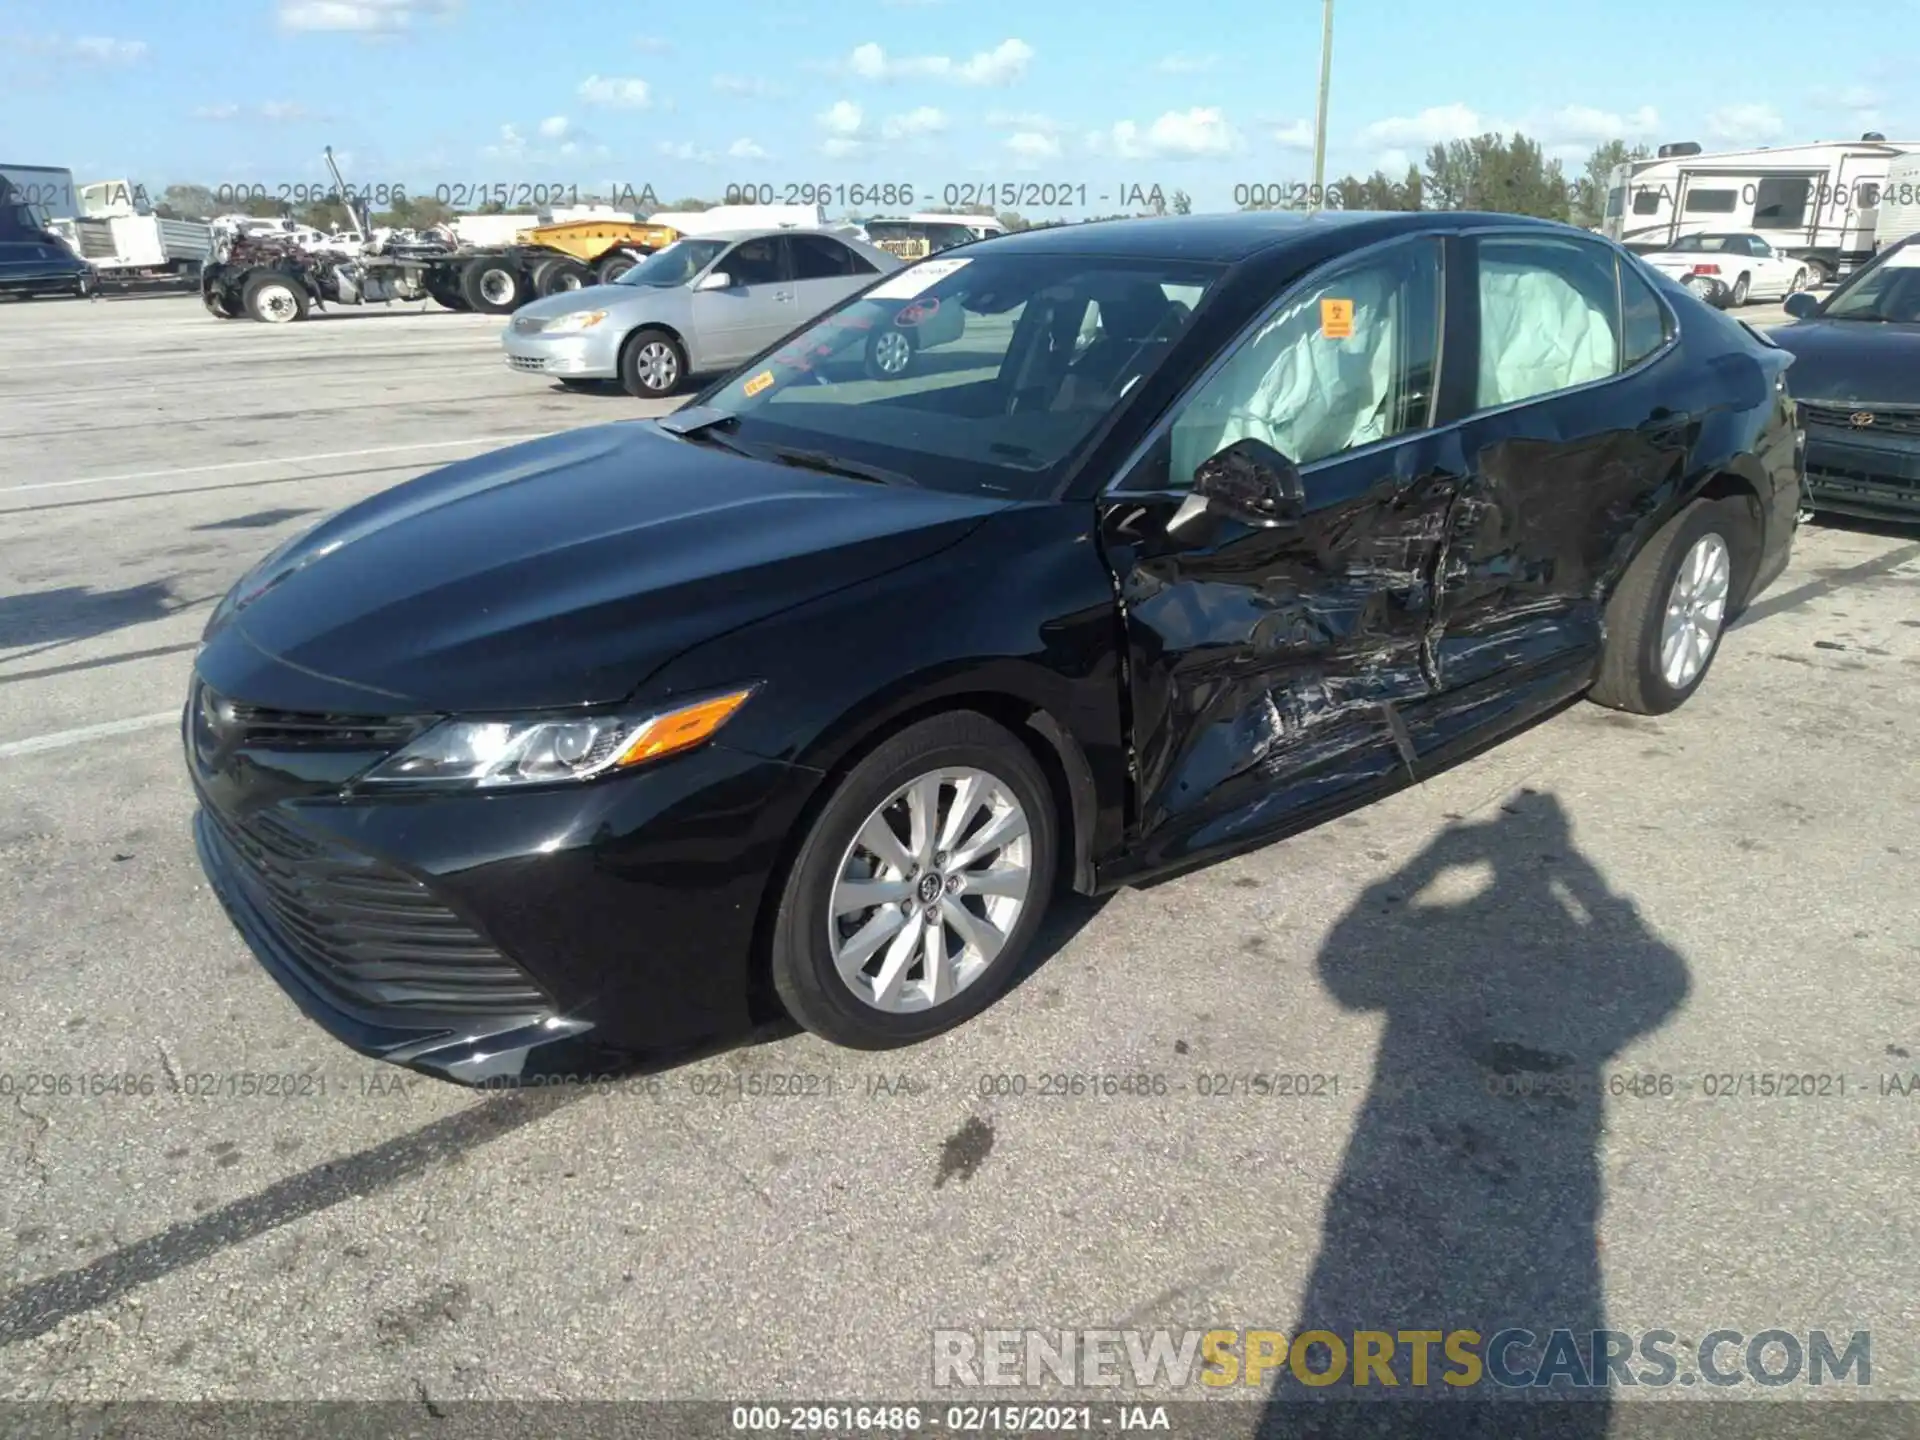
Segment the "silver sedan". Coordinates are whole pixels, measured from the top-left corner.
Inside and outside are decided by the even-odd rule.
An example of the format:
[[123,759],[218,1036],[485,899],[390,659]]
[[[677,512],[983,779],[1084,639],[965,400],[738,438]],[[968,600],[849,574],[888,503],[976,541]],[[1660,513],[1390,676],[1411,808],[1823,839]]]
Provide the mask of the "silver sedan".
[[501,337],[509,367],[550,377],[570,387],[618,379],[631,394],[647,399],[672,395],[691,375],[723,371],[744,361],[902,264],[895,256],[854,238],[825,232],[783,229],[722,232],[683,238],[652,255],[612,283],[556,294],[516,310]]

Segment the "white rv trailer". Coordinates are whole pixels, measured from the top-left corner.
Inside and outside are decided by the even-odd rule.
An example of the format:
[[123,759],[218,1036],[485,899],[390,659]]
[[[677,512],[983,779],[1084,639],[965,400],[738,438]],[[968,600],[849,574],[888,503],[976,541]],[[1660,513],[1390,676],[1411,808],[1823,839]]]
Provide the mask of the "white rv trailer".
[[1825,282],[1873,256],[1880,193],[1895,160],[1920,150],[1920,141],[1888,142],[1875,133],[1854,142],[1830,142],[1707,154],[1696,144],[1664,145],[1657,158],[1618,166],[1612,173],[1602,233],[1641,252],[1663,249],[1682,236],[1705,231],[1751,231],[1764,237],[1776,250],[1805,261]]
[[1882,186],[1875,233],[1876,249],[1883,249],[1896,241],[1920,231],[1920,154],[1910,154],[1895,160],[1889,168],[1887,179]]

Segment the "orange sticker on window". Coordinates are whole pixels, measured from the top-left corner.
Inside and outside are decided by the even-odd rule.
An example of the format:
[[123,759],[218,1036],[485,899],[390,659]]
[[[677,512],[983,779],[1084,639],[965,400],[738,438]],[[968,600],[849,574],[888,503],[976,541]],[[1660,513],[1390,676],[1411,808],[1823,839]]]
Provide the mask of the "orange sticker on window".
[[774,384],[775,378],[772,370],[764,371],[745,382],[744,391],[745,396],[750,398],[760,393]]
[[1348,299],[1333,299],[1323,298],[1320,302],[1322,335],[1326,338],[1335,339],[1349,338],[1353,335],[1354,302]]

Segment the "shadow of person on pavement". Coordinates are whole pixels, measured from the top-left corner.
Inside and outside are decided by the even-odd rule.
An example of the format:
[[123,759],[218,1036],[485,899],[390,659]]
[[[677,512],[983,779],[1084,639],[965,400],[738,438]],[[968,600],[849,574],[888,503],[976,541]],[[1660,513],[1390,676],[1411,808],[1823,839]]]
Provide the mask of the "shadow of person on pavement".
[[[1381,1012],[1385,1022],[1373,1076],[1327,1207],[1322,1242],[1292,1336],[1309,1372],[1340,1369],[1341,1353],[1304,1334],[1329,1331],[1346,1349],[1340,1382],[1312,1387],[1285,1369],[1269,1393],[1264,1435],[1604,1436],[1609,1418],[1604,1357],[1592,1389],[1569,1385],[1568,1377],[1594,1375],[1593,1332],[1607,1328],[1596,1227],[1603,1199],[1598,1151],[1607,1106],[1648,1102],[1612,1096],[1614,1057],[1674,1014],[1689,992],[1685,962],[1575,848],[1568,819],[1557,798],[1524,790],[1489,821],[1452,824],[1406,867],[1365,894],[1332,931],[1317,963],[1321,980],[1344,1008]],[[1446,1384],[1466,1372],[1433,1336],[1424,1386],[1414,1385],[1414,1342],[1401,1333],[1477,1331],[1484,1374],[1476,1385]],[[1386,1332],[1394,1387],[1375,1370],[1358,1386],[1355,1332]],[[1521,1398],[1565,1401],[1518,1414],[1508,1405],[1372,1405],[1365,1400],[1485,1402]]]

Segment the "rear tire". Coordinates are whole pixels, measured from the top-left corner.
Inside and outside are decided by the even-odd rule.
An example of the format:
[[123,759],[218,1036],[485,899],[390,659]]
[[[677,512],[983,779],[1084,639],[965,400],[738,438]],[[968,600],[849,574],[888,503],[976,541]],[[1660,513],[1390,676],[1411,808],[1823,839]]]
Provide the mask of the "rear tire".
[[534,287],[537,294],[542,297],[571,292],[593,284],[592,272],[583,264],[570,258],[562,258],[546,262],[539,268]]
[[530,297],[530,290],[524,276],[509,260],[483,257],[471,261],[461,273],[461,295],[473,311],[490,314],[509,314]]
[[306,318],[310,308],[310,299],[303,285],[297,280],[278,270],[267,270],[255,274],[247,281],[242,293],[243,309],[252,319],[260,323],[283,324]]
[[624,343],[620,357],[620,380],[629,394],[641,399],[663,399],[672,396],[687,379],[687,358],[684,348],[665,330],[650,327],[638,331]]
[[[917,1043],[956,1027],[993,1004],[1017,973],[1044,920],[1055,878],[1058,830],[1051,789],[1031,752],[1004,727],[977,712],[956,711],[924,720],[890,737],[851,769],[823,807],[786,876],[770,937],[773,987],[794,1020],[829,1042],[875,1051]],[[934,820],[917,852],[907,817],[895,815],[923,785],[932,791]],[[881,866],[866,837],[885,842],[876,825],[891,833],[897,865]],[[970,787],[988,802],[968,820],[954,817]],[[1009,827],[998,844],[986,835],[995,826]],[[845,979],[835,951],[848,961]],[[990,848],[969,856],[983,839]]]
[[1747,301],[1749,289],[1749,277],[1743,273],[1735,280],[1728,302],[1730,308],[1742,307]]
[[905,378],[914,371],[919,349],[912,336],[905,330],[895,326],[886,326],[873,330],[865,348],[865,368],[869,377],[876,380],[891,381]]
[[1588,698],[1603,706],[1646,715],[1670,713],[1684,703],[1703,683],[1745,586],[1750,518],[1740,500],[1696,501],[1667,522],[1635,557],[1609,600],[1605,614],[1606,635],[1599,672]]

